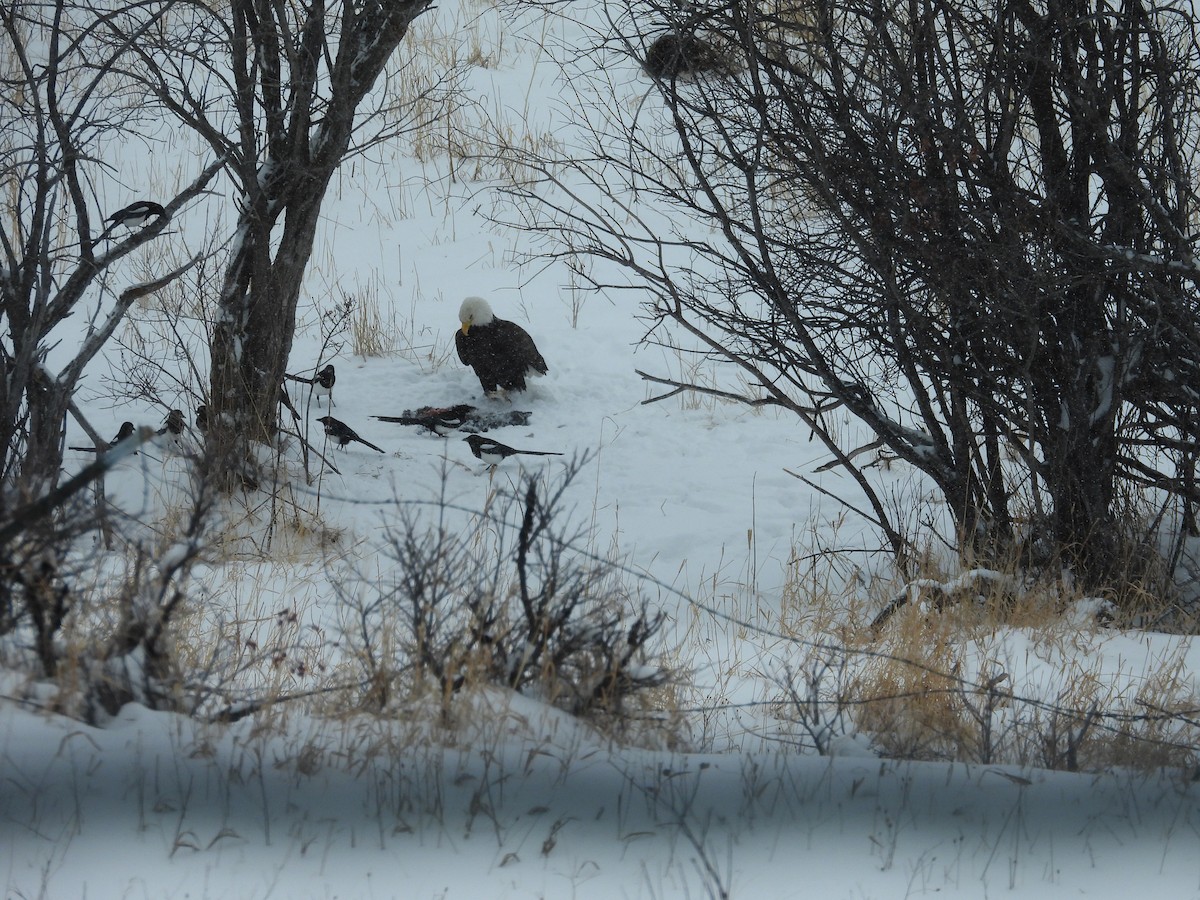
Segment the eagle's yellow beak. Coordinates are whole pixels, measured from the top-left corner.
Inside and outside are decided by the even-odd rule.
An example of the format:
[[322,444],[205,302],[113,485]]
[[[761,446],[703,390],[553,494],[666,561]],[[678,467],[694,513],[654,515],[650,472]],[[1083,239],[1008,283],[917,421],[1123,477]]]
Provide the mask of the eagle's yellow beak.
[[470,325],[470,321],[466,322],[463,322],[461,328],[461,332],[463,335],[467,335]]

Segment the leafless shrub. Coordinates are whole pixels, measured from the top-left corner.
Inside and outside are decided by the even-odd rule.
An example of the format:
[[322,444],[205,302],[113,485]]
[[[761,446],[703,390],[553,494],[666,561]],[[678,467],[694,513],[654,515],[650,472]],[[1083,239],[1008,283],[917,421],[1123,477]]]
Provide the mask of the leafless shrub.
[[465,534],[453,533],[442,516],[433,525],[412,509],[405,509],[388,537],[395,581],[368,591],[363,598],[343,597],[352,614],[346,629],[371,687],[366,699],[374,707],[386,707],[406,686],[399,676],[412,672],[416,683],[432,682],[445,699],[473,684],[492,684],[535,695],[583,717],[620,713],[634,696],[664,684],[666,673],[648,661],[664,619],[624,586],[612,568],[574,549],[580,542],[565,538],[555,524],[565,488],[580,469],[576,460],[554,487],[542,488],[534,477],[525,478],[522,492],[496,496],[475,527]]
[[[99,540],[101,513],[74,500],[77,491],[104,473],[154,433],[145,428],[136,436],[120,443],[53,494],[20,508],[0,523],[0,639],[5,664],[28,673],[33,682],[49,682],[53,689],[41,698],[58,711],[97,723],[134,699],[150,708],[180,710],[184,676],[176,664],[175,624],[188,601],[190,569],[201,553],[214,493],[204,478],[195,479],[189,504],[173,527],[164,527],[157,533],[133,521],[116,527],[123,549],[109,552]],[[123,575],[102,577],[110,568],[100,557],[123,560]],[[121,510],[108,509],[107,516],[123,521]]]
[[780,738],[804,749],[810,749],[823,756],[830,755],[832,740],[853,729],[854,723],[849,714],[850,706],[845,690],[846,674],[849,664],[848,655],[840,653],[822,653],[797,666],[787,670],[781,684],[784,699],[779,702],[776,714],[779,720],[790,723],[799,731],[794,737],[789,733]]

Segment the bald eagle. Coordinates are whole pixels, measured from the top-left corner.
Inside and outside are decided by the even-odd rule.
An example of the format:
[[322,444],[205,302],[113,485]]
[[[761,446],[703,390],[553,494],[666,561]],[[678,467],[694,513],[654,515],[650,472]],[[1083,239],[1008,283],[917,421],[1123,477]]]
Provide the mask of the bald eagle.
[[473,368],[485,393],[526,389],[526,375],[531,373],[546,374],[549,368],[529,334],[516,323],[496,318],[488,302],[481,297],[468,297],[463,301],[459,314],[461,329],[456,335],[456,346],[461,362]]

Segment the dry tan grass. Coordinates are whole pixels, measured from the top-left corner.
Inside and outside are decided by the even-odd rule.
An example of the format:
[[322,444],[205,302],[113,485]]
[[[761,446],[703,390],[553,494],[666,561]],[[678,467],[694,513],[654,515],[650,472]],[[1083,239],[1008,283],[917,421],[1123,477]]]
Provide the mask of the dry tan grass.
[[[834,554],[797,555],[791,564],[778,629],[796,642],[788,681],[772,703],[782,740],[810,745],[820,729],[851,729],[869,735],[876,749],[885,756],[1013,764],[1089,770],[1120,766],[1138,769],[1195,765],[1200,747],[1200,728],[1193,724],[1200,701],[1185,663],[1187,645],[1163,640],[1166,656],[1139,662],[1140,655],[1116,650],[1135,633],[1104,627],[1089,612],[1116,603],[1087,597],[1058,580],[1032,581],[1015,567],[996,576],[959,578],[956,591],[909,590],[909,601],[876,629],[868,623],[898,594],[899,584],[882,579],[869,584]],[[936,564],[930,553],[924,563],[928,583],[951,584],[960,573]]]
[[389,303],[386,312],[381,302],[379,276],[372,273],[367,284],[354,292],[354,307],[349,324],[352,353],[364,357],[383,357],[395,351],[399,330],[394,307]]
[[485,23],[504,20],[478,16],[470,3],[461,5],[452,21],[433,19],[408,33],[402,77],[388,79],[388,100],[406,110],[413,120],[428,124],[409,133],[405,150],[422,163],[446,160],[450,182],[497,179],[509,183],[528,179],[532,173],[525,161],[532,154],[542,158],[553,158],[562,148],[556,137],[548,131],[531,132],[529,123],[534,120],[531,98],[494,95],[485,99],[463,87],[463,77],[475,69],[488,69],[512,62],[507,58],[516,50],[505,31],[489,32]]
[[[1091,769],[1120,765],[1145,768],[1194,762],[1199,733],[1171,713],[1197,708],[1192,682],[1182,670],[1183,649],[1177,643],[1170,659],[1149,661],[1144,672],[1118,665],[1119,672],[1105,670],[1115,663],[1105,646],[1122,635],[1067,614],[1079,597],[1063,597],[1061,587],[1043,584],[1019,596],[980,594],[939,610],[931,604],[909,607],[897,615],[871,649],[882,653],[849,688],[861,707],[860,724],[877,736],[888,754],[991,762],[1001,761],[1058,768]],[[1014,683],[1010,674],[1025,672],[1029,661],[1012,660],[1007,635],[1026,643],[1038,661],[1033,668],[1050,670],[1030,683]]]
[[876,645],[872,650],[885,655],[871,657],[844,690],[858,707],[856,720],[860,728],[874,736],[886,755],[908,758],[958,758],[960,748],[968,743],[970,731],[959,702],[961,661],[958,630],[948,617],[899,615],[886,641]]

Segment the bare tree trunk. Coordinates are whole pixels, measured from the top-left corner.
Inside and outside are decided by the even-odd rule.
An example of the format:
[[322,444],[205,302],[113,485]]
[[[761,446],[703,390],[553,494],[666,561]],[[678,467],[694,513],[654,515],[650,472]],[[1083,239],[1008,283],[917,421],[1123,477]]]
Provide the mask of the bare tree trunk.
[[227,490],[236,488],[252,455],[249,442],[272,444],[277,428],[280,391],[293,339],[298,303],[325,193],[356,134],[356,110],[414,19],[429,7],[431,0],[409,0],[356,10],[350,3],[339,6],[340,20],[319,1],[282,7],[259,0],[233,0],[232,57],[240,135],[229,144],[234,160],[231,170],[241,195],[236,237],[221,289],[211,349],[208,447],[229,464],[215,467]]

